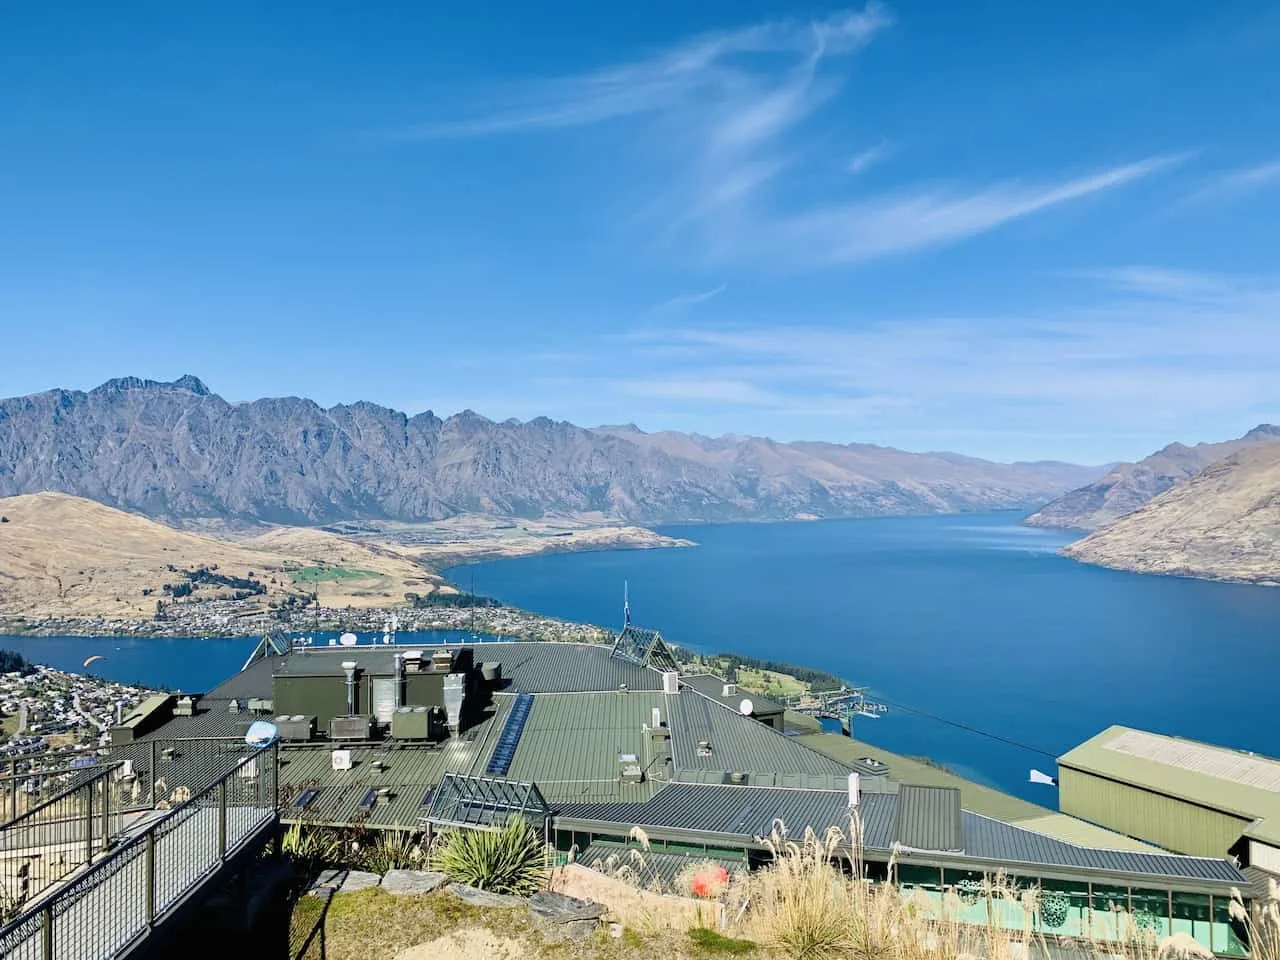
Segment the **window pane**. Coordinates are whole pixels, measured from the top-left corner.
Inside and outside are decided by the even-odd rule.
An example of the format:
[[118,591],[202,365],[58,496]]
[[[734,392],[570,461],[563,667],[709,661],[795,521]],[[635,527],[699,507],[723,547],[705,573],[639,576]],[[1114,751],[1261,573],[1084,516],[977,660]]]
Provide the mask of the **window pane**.
[[1248,955],[1248,949],[1245,942],[1245,931],[1243,925],[1230,916],[1230,897],[1213,896],[1213,920],[1212,931],[1214,952],[1221,955],[1244,957]]
[[1129,914],[1128,888],[1094,884],[1092,888],[1092,911],[1090,919],[1092,935],[1100,939],[1113,941],[1122,939],[1126,935],[1127,926],[1125,919]]
[[1087,884],[1045,879],[1041,881],[1037,929],[1044,933],[1059,936],[1082,937],[1088,934],[1089,897]]
[[1191,936],[1208,949],[1212,949],[1210,899],[1208,895],[1174,892],[1172,896],[1173,900],[1172,912],[1173,916],[1172,929],[1174,933],[1182,932]]
[[959,922],[973,924],[985,924],[989,922],[988,905],[990,885],[982,872],[961,870],[948,868],[943,871],[944,888],[955,895],[958,905],[955,917]]
[[1131,901],[1134,921],[1138,934],[1149,933],[1160,939],[1168,936],[1170,932],[1169,903],[1169,892],[1161,890],[1150,890],[1134,888],[1131,892]]

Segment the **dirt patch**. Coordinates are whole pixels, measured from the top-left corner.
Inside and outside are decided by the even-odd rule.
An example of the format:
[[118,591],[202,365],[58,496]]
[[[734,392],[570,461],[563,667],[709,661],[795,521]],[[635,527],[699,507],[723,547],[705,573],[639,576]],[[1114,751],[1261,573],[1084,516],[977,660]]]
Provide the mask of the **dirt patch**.
[[555,869],[547,886],[553,891],[577,898],[596,901],[609,907],[609,917],[631,928],[643,931],[678,930],[717,925],[719,907],[716,903],[655,893],[640,889],[625,881],[608,876],[579,864],[570,864]]
[[531,955],[526,947],[517,941],[502,937],[483,927],[469,927],[454,931],[427,943],[411,947],[396,954],[394,960],[440,960],[443,956],[455,960],[523,960]]

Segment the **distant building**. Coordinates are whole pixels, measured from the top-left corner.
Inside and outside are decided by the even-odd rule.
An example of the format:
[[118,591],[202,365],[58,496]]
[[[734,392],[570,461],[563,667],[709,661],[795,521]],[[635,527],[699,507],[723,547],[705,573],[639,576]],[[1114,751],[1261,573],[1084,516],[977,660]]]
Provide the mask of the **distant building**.
[[1280,877],[1280,761],[1249,753],[1114,725],[1059,758],[1060,806],[1064,812],[1176,852],[1201,856],[1232,856],[1243,866]]

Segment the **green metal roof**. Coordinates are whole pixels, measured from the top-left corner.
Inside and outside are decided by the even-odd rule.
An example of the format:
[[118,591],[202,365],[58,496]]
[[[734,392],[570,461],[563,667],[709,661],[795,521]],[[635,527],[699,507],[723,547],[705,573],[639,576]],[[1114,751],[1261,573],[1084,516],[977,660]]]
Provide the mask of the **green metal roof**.
[[903,784],[899,789],[895,830],[895,839],[909,848],[936,851],[955,851],[963,849],[964,843],[961,822],[961,797],[958,788],[914,785]]
[[891,779],[909,784],[956,787],[959,791],[964,809],[1067,842],[1106,849],[1154,852],[1156,847],[971,781],[935,765],[893,753],[873,744],[832,733],[818,733],[795,738],[806,745],[845,763],[854,764],[869,756],[885,764]]
[[699,694],[719,703],[723,706],[736,712],[744,700],[750,700],[753,706],[752,717],[771,717],[785,712],[785,707],[759,694],[747,691],[733,684],[736,692],[726,697],[722,692],[727,683],[723,678],[709,674],[699,675],[681,676],[681,684],[691,688]]
[[1252,821],[1243,831],[1244,835],[1280,847],[1280,761],[1250,753],[1114,725],[1059,758],[1059,766],[1102,777]]
[[658,708],[665,722],[667,710],[661,693],[614,693],[536,694],[507,776],[517,779],[535,780],[547,799],[560,800],[616,799],[634,803],[650,798],[653,789],[647,779],[654,771],[647,771],[645,784],[619,783],[619,754],[633,754],[642,767],[645,763],[643,725],[651,723],[653,708]]

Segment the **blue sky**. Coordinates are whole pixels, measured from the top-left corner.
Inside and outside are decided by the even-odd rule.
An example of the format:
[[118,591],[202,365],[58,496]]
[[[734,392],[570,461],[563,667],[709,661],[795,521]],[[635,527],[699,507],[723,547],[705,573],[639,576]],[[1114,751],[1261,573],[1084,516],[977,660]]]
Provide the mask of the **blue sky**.
[[1171,440],[1224,439],[1280,415],[1280,8],[1268,3],[900,3],[842,8],[741,2],[526,3],[7,5],[0,26],[0,395],[91,385],[124,373],[168,380],[190,371],[230,400],[297,393],[327,404],[367,399],[410,411],[475,409],[496,419],[545,415],[585,424],[633,421],[644,428],[872,442],[1009,459],[1054,457],[1092,463],[1141,456]]

